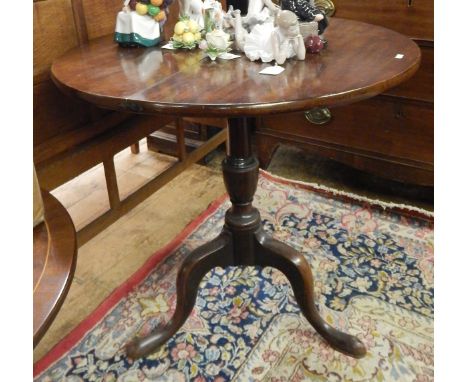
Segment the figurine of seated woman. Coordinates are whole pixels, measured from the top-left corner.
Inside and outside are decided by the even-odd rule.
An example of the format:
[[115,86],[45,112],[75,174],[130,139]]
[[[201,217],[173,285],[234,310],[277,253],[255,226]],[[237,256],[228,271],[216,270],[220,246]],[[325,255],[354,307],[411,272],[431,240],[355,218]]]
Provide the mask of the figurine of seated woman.
[[291,11],[297,15],[300,21],[305,21],[307,22],[314,21],[318,22],[318,31],[320,36],[324,32],[328,25],[328,20],[324,12],[317,7],[306,0],[281,0],[281,7],[283,10],[287,10]]

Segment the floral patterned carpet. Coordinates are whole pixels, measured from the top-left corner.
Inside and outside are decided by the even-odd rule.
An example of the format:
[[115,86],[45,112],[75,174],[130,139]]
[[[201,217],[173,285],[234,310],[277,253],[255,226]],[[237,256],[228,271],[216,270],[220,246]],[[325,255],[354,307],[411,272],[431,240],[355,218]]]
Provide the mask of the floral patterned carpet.
[[145,266],[120,287],[89,317],[35,365],[35,382],[63,381],[70,382],[93,381],[145,382],[154,381],[240,381],[295,381],[433,381],[433,309],[434,301],[433,278],[433,224],[430,215],[401,208],[384,208],[378,203],[365,202],[308,185],[278,179],[262,171],[254,203],[261,212],[265,229],[304,254],[311,266],[315,279],[315,291],[321,314],[329,323],[360,338],[369,350],[365,358],[357,360],[334,351],[315,331],[300,313],[287,279],[277,270],[257,267],[214,269],[202,280],[195,308],[189,319],[173,338],[155,354],[133,362],[125,357],[123,346],[137,334],[142,335],[169,320],[175,308],[175,283],[178,265],[194,248],[215,237],[222,227],[224,214],[230,203],[226,198],[216,202],[170,244],[150,258]]

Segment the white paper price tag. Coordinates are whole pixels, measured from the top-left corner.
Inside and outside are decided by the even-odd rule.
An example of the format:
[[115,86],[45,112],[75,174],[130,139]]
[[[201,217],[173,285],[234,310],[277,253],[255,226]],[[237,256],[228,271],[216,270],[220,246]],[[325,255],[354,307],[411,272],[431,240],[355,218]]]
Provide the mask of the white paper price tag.
[[172,43],[173,42],[170,42],[161,47],[161,49],[166,49],[175,50],[176,48],[175,49]]
[[242,56],[226,52],[218,56],[218,58],[226,60],[229,60],[241,57]]
[[275,66],[270,66],[265,68],[258,73],[260,74],[273,75],[277,75],[283,72],[284,70],[284,68],[278,65],[273,65]]

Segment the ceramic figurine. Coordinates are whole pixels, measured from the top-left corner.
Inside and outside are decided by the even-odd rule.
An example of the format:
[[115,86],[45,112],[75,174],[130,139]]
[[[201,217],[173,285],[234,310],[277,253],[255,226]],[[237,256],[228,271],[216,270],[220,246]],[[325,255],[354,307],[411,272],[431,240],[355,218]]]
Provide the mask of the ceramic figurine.
[[223,22],[225,14],[222,8],[222,4],[216,0],[205,0],[203,9],[205,22],[204,28],[206,33],[216,29],[222,31],[224,22]]
[[117,15],[114,40],[122,46],[140,46],[149,47],[157,45],[161,40],[161,34],[162,26],[166,20],[167,16],[167,8],[172,0],[149,0],[145,1],[125,0],[122,9]]
[[185,16],[179,18],[179,21],[175,24],[174,29],[174,33],[171,39],[173,47],[176,48],[194,49],[198,44],[201,40],[201,27],[198,23],[191,19]]
[[249,0],[248,3],[247,15],[243,19],[243,23],[252,29],[256,24],[260,24],[270,20],[270,19],[275,17],[280,8],[276,5],[270,0]]
[[300,33],[298,20],[296,15],[289,11],[285,10],[279,12],[276,19],[277,26],[273,32],[272,37],[272,43],[274,59],[280,65],[284,63],[287,58],[295,57],[299,60],[304,60],[306,54],[303,37]]
[[324,32],[328,25],[328,20],[324,12],[314,5],[313,0],[310,2],[306,0],[281,0],[281,7],[283,10],[287,10],[291,11],[297,15],[300,21],[308,21],[306,22],[314,21],[318,22],[318,30],[320,35]]
[[205,34],[205,40],[200,41],[199,48],[201,49],[207,54],[209,58],[213,61],[219,56],[230,51],[230,47],[231,43],[229,34],[219,29],[215,29]]
[[277,64],[281,65],[289,58],[295,57],[299,60],[305,60],[305,52],[304,40],[299,30],[299,24],[297,16],[292,11],[284,10],[278,13],[276,19],[276,28],[271,21],[256,25],[250,33],[245,37],[244,46],[244,53],[252,62],[259,59],[263,62],[270,62],[275,60]]
[[238,10],[233,10],[232,4],[229,9],[224,18],[224,25],[225,29],[229,30],[233,30],[233,33],[235,45],[235,49],[243,52],[244,50],[245,39],[249,32],[244,27],[242,21],[241,11],[237,9]]
[[196,22],[203,30],[204,26],[204,18],[203,14],[204,4],[202,0],[179,0],[179,16],[183,17],[187,17]]
[[203,11],[204,19],[204,29],[205,33],[208,33],[216,29],[216,26],[214,13],[214,9],[212,8],[205,2]]

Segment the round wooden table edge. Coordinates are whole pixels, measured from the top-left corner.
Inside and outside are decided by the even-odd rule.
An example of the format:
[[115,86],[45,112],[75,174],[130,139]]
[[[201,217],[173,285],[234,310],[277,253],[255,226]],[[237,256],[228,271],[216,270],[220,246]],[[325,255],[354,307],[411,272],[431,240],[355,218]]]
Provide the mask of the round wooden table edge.
[[[418,53],[413,62],[410,62],[407,68],[393,77],[371,84],[371,85],[342,92],[311,98],[268,103],[248,103],[214,104],[172,103],[166,103],[129,98],[115,97],[83,91],[72,87],[62,82],[55,72],[55,62],[61,58],[55,60],[51,66],[51,79],[58,88],[65,93],[89,102],[99,107],[112,110],[140,114],[157,114],[175,115],[183,117],[238,117],[243,116],[248,117],[304,111],[315,107],[326,106],[331,107],[345,105],[374,97],[404,82],[413,76],[419,68],[421,61],[421,51],[418,45],[412,40],[398,32],[378,25],[369,24],[374,28],[387,30],[394,34],[412,41],[413,48],[417,49]],[[362,21],[342,19],[347,22],[351,21],[357,24],[367,24]],[[66,52],[62,57],[77,48],[75,47]]]
[[407,70],[392,78],[372,85],[368,87],[353,89],[349,91],[315,98],[271,103],[255,104],[219,104],[194,106],[193,104],[169,104],[132,99],[124,100],[120,98],[100,95],[95,95],[75,89],[61,82],[51,70],[51,78],[58,88],[65,93],[74,96],[103,108],[123,112],[129,112],[137,114],[156,114],[177,115],[183,117],[218,117],[257,116],[304,111],[315,107],[326,106],[331,107],[345,105],[367,99],[375,96],[406,81],[414,75],[420,66],[421,57],[419,53],[417,60],[409,66]]
[[[47,261],[34,288],[33,295],[33,348],[40,341],[52,323],[61,307],[70,288],[76,267],[77,259],[77,244],[75,228],[70,216],[66,210],[58,200],[52,195],[45,191],[41,191],[44,203],[45,216],[45,220],[42,224],[47,225],[48,236],[47,255]],[[46,283],[47,278],[54,274],[54,267],[64,267],[66,271],[60,279],[59,284],[51,295]],[[41,297],[43,299],[47,298],[48,313],[38,318],[36,314],[40,307]]]

